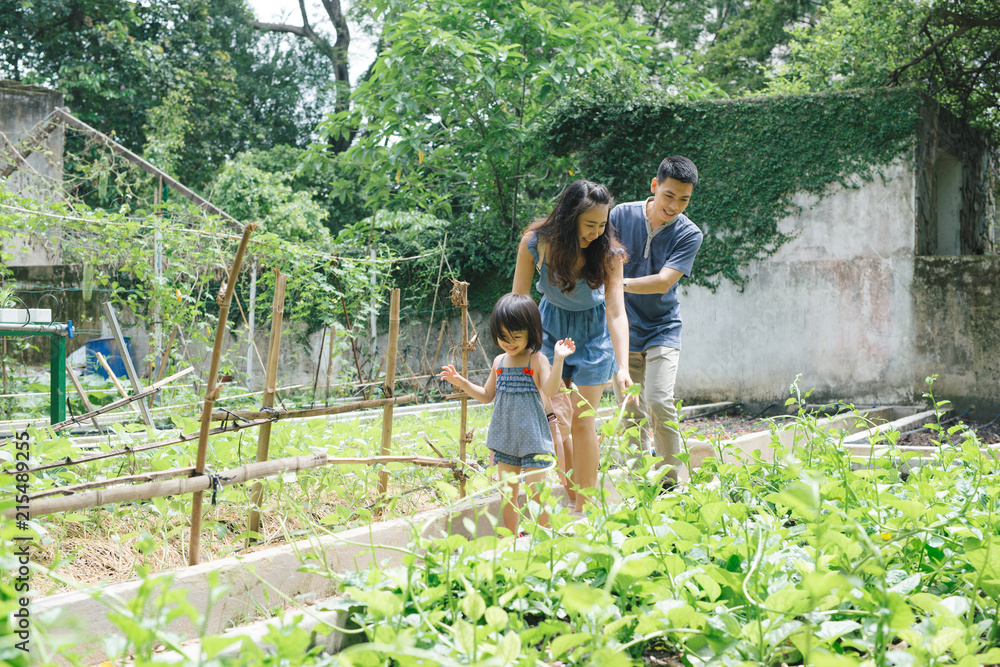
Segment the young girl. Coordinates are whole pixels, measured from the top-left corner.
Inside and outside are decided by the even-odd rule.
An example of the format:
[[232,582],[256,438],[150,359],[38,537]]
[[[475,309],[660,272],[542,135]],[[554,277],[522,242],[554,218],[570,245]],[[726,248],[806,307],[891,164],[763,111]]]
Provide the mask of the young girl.
[[570,338],[578,342],[574,352],[560,369],[566,387],[576,385],[574,393],[554,396],[552,402],[558,416],[564,451],[565,470],[572,469],[572,481],[576,491],[576,511],[581,513],[588,498],[580,491],[597,485],[599,453],[593,413],[585,417],[583,413],[597,406],[607,381],[616,378],[622,391],[632,384],[628,365],[629,335],[622,283],[626,252],[607,225],[609,213],[615,202],[605,186],[585,180],[576,180],[566,187],[552,212],[545,218],[530,225],[522,237],[518,250],[512,292],[528,295],[535,269],[540,273],[536,288],[543,296],[539,305],[544,331],[541,353],[554,360],[556,340]]
[[[498,301],[490,317],[490,333],[504,353],[496,357],[485,386],[475,385],[458,373],[453,365],[445,365],[440,376],[482,403],[488,403],[496,399],[485,445],[493,452],[502,479],[502,514],[505,527],[516,535],[520,513],[517,506],[520,476],[524,475],[532,499],[540,503],[538,484],[554,455],[554,446],[540,391],[550,395],[557,393],[563,360],[576,349],[572,339],[559,340],[554,346],[553,367],[539,351],[542,345],[542,326],[539,310],[531,297],[519,294],[507,294]],[[544,510],[538,520],[541,525],[547,525],[548,517]]]

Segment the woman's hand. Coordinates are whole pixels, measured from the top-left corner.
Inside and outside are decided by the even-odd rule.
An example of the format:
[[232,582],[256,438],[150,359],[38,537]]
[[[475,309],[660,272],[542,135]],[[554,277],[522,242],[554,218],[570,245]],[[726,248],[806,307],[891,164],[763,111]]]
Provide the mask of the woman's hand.
[[616,379],[622,394],[625,398],[623,404],[627,404],[630,402],[637,402],[637,396],[631,395],[627,395],[625,390],[633,384],[628,368],[620,368],[616,374]]
[[554,358],[559,359],[564,359],[574,353],[576,349],[575,342],[570,338],[566,338],[557,342],[554,347]]

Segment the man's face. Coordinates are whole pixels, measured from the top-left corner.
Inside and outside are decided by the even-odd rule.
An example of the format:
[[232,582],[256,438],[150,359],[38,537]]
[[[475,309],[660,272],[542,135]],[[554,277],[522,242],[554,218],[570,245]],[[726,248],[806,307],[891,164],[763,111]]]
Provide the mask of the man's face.
[[681,182],[673,178],[667,178],[662,184],[654,177],[651,184],[651,191],[653,195],[653,200],[647,207],[647,216],[653,226],[672,223],[686,208],[690,200],[694,188],[693,184]]

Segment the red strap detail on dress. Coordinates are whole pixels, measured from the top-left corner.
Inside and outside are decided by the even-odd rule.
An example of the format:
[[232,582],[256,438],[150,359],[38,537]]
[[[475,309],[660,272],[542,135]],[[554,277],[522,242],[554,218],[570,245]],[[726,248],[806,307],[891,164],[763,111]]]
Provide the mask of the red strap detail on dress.
[[501,374],[502,370],[502,368],[497,368],[496,370],[496,374],[499,375]]
[[532,375],[533,375],[533,370],[530,368],[526,368],[523,370],[523,374]]

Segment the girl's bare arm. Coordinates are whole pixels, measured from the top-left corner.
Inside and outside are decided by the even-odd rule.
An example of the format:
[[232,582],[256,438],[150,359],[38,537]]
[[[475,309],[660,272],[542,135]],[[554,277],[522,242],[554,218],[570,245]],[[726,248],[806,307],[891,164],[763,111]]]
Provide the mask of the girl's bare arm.
[[439,377],[449,382],[463,391],[471,397],[482,403],[490,403],[494,399],[496,390],[496,375],[495,371],[502,356],[501,354],[494,361],[489,377],[483,386],[477,385],[473,383],[460,374],[453,365],[445,365]]

